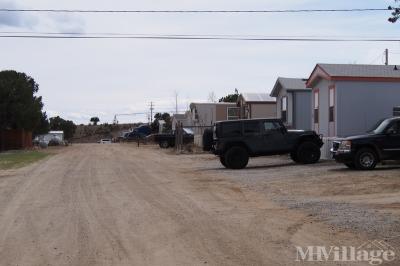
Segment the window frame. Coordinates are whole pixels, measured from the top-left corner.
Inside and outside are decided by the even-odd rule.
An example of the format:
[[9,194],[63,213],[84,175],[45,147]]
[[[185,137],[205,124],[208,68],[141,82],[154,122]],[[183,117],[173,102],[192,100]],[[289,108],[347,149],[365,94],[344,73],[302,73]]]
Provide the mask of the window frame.
[[[227,107],[227,120],[231,121],[234,120],[239,120],[240,118],[240,111],[241,113],[240,107],[236,107],[230,106],[231,107]],[[229,114],[229,110],[233,110],[231,109],[236,109],[237,111],[237,116],[230,116]]]
[[329,115],[329,121],[330,123],[335,122],[336,118],[335,114],[336,106],[336,102],[335,98],[336,94],[336,91],[334,86],[330,86],[329,89],[329,111],[328,109]]
[[[282,127],[280,123],[275,121],[263,121],[261,126],[263,131],[263,133],[267,133],[272,132],[279,131]],[[265,124],[268,123],[275,125],[274,126],[274,128],[270,129],[266,129]]]
[[287,118],[288,101],[288,97],[286,96],[285,96],[281,98],[281,118],[284,123],[286,123],[288,119]]
[[315,89],[313,93],[313,98],[314,96],[313,103],[314,120],[314,124],[319,124],[320,116],[319,118],[319,113],[320,97],[320,93],[319,89]]

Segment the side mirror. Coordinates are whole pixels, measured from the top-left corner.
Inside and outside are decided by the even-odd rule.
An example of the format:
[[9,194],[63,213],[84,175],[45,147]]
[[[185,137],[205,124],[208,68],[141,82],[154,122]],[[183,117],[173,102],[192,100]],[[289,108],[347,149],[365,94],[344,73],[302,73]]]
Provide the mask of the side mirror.
[[392,128],[391,128],[387,130],[386,133],[388,135],[393,135],[397,134],[396,130]]

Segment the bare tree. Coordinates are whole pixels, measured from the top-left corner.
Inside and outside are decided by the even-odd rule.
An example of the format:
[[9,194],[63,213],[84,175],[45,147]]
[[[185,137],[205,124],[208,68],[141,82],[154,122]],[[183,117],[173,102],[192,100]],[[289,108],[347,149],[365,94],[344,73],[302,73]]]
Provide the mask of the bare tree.
[[209,93],[208,96],[208,102],[215,103],[217,102],[217,98],[216,95],[213,91]]

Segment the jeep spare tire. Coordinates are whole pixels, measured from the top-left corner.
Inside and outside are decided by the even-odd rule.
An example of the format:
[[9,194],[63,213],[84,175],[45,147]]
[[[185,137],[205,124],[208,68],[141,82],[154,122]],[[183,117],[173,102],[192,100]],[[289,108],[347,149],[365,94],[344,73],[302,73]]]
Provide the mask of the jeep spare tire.
[[234,146],[227,150],[224,156],[225,158],[225,163],[229,168],[234,169],[242,169],[246,167],[248,163],[249,159],[249,155],[246,149],[242,147],[238,146]]
[[211,129],[205,129],[202,137],[203,147],[203,151],[210,151],[212,149],[213,141],[213,130]]
[[312,164],[316,163],[320,160],[321,154],[320,148],[315,143],[307,141],[300,144],[297,149],[297,158],[298,162],[305,164]]

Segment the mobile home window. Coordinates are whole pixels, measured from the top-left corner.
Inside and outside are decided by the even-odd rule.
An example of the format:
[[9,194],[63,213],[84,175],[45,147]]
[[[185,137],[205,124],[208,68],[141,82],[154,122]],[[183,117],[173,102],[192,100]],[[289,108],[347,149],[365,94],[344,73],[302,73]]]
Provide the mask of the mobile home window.
[[227,120],[236,120],[240,118],[240,108],[236,107],[228,107],[227,110]]
[[334,116],[335,104],[335,90],[334,88],[330,88],[329,91],[329,122],[334,122],[335,118]]
[[319,123],[319,91],[315,91],[314,94],[314,123]]
[[281,101],[281,118],[283,122],[286,122],[287,120],[287,97],[283,97]]

